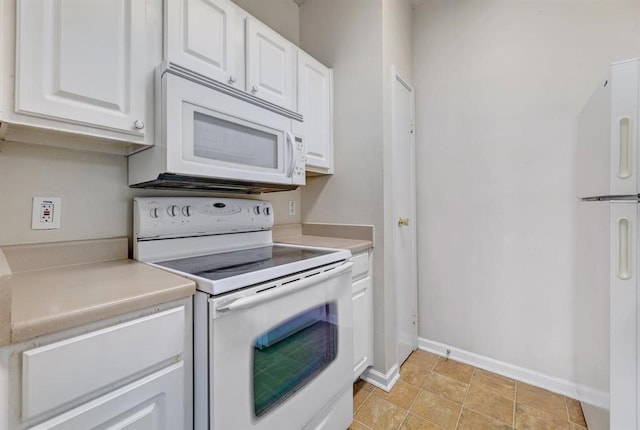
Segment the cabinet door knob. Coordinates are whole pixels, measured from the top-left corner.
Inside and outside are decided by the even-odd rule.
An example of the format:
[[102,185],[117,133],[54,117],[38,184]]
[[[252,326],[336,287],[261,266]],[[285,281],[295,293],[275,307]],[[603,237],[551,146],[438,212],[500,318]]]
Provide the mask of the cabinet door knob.
[[236,77],[234,75],[230,75],[229,79],[228,80],[229,83],[232,84],[236,82]]
[[258,91],[258,87],[254,85],[251,90],[253,93],[257,93]]
[[144,121],[138,120],[136,120],[133,125],[135,129],[141,130],[144,129],[145,125]]

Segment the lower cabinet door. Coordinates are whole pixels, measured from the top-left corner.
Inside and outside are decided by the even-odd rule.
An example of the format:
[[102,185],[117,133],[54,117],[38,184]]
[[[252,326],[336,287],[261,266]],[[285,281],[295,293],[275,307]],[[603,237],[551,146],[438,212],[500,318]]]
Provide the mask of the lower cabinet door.
[[372,282],[370,276],[353,283],[353,344],[354,364],[354,379],[355,381],[370,364],[371,366],[372,354],[373,330],[372,288]]
[[186,429],[185,417],[184,378],[184,363],[181,361],[153,374],[143,378],[40,424],[29,428],[33,430],[53,429],[58,430],[97,429],[105,430],[109,429],[128,430],[153,430],[160,429],[167,430]]

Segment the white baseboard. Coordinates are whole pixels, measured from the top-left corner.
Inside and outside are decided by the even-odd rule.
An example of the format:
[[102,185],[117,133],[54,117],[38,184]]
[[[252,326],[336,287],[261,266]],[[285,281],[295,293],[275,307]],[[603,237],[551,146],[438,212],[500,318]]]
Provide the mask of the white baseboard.
[[577,400],[590,405],[598,408],[603,409],[608,413],[609,407],[610,398],[608,393],[598,390],[582,385],[578,384],[577,389],[578,393]]
[[582,403],[581,405],[586,422],[589,430],[610,430],[610,422],[609,411],[606,409],[596,407],[586,403]]
[[598,407],[608,409],[609,403],[609,394],[588,387],[578,386],[575,382],[559,378],[487,357],[438,342],[422,338],[418,338],[418,348],[445,357],[448,349],[450,352],[449,357],[454,360],[462,362],[480,368],[560,394],[573,398]]
[[394,364],[388,372],[384,374],[370,367],[365,370],[361,375],[360,378],[373,385],[387,392],[391,390],[400,377],[398,365]]

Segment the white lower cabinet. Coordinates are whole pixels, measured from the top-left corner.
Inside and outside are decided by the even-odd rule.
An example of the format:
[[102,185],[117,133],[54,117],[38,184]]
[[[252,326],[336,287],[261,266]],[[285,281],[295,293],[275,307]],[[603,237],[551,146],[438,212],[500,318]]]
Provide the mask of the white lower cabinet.
[[0,430],[74,430],[87,429],[168,430],[192,428],[192,305],[190,298],[146,309],[118,317],[27,341],[0,349],[0,367],[7,371],[4,381],[0,377],[0,401],[6,395],[8,404],[0,406],[0,412],[6,410],[8,416],[0,417]]
[[353,350],[354,380],[357,380],[364,370],[372,364],[373,342],[373,312],[372,279],[370,275],[370,264],[369,260],[370,256],[368,251],[355,255],[352,259],[354,263],[352,271],[353,281],[352,285],[353,309]]
[[99,429],[138,430],[157,430],[164,429],[168,430],[185,428],[184,413],[183,408],[178,406],[184,404],[184,374],[183,363],[180,362],[169,367],[65,413],[43,423],[29,428],[33,430],[53,429],[58,430]]

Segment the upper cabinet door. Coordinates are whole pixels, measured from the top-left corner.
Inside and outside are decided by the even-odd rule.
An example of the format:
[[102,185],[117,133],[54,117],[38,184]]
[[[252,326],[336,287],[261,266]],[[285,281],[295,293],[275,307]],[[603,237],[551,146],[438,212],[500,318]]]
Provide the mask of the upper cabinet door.
[[288,109],[295,110],[295,55],[296,49],[293,44],[277,33],[252,17],[247,17],[246,26],[246,90],[252,94],[263,99]]
[[305,141],[307,162],[306,161],[307,170],[322,173],[333,173],[333,135],[332,70],[323,65],[303,51],[298,51],[298,112],[303,115],[302,132]]
[[17,4],[16,93],[16,112],[50,119],[122,132],[135,136],[144,137],[146,112],[146,91],[147,77],[153,72],[145,70],[146,52],[145,2],[126,0],[19,0]]
[[235,7],[229,0],[165,0],[166,13],[165,45],[167,50],[166,59],[171,62],[232,86],[240,86],[241,82],[236,66],[237,49],[236,42],[236,34]]

